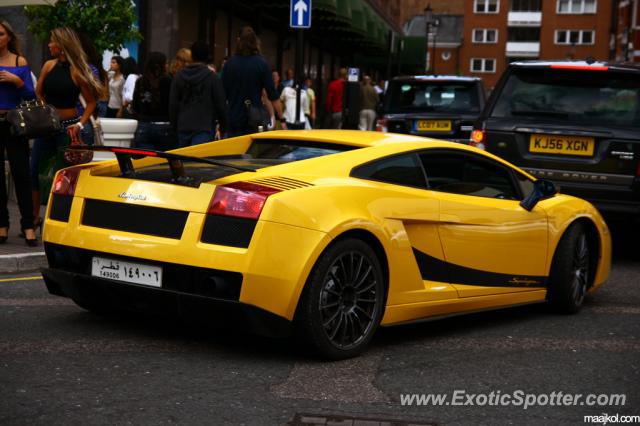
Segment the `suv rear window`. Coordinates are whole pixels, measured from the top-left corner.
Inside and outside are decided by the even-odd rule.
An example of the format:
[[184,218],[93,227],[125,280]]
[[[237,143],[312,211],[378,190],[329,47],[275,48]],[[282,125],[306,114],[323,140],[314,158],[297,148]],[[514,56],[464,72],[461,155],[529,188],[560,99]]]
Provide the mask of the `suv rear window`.
[[388,113],[399,113],[433,111],[439,112],[468,111],[476,112],[480,111],[480,102],[478,98],[477,82],[422,80],[408,80],[406,81],[392,81],[388,93],[385,109]]
[[640,79],[637,74],[612,71],[592,71],[545,69],[513,69],[491,113],[491,117],[504,118],[535,118],[556,119],[566,122],[596,125],[640,127]]

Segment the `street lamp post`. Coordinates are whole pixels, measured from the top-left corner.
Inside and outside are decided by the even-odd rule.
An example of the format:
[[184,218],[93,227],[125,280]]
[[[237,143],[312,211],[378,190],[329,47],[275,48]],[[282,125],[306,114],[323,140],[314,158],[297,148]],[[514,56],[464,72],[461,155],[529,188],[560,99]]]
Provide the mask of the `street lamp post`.
[[429,58],[429,38],[430,28],[433,22],[433,11],[429,3],[424,10],[424,16],[426,27],[426,44],[425,48],[426,54],[425,58],[426,64],[426,72],[429,73],[429,67],[430,63]]

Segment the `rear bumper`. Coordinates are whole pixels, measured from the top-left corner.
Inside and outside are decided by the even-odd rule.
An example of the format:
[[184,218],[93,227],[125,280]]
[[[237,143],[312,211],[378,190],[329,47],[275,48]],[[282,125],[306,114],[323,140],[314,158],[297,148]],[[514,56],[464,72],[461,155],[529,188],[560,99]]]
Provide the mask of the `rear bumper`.
[[114,309],[178,317],[218,326],[233,328],[237,327],[270,337],[285,337],[291,335],[292,323],[284,318],[254,306],[235,301],[190,294],[178,291],[125,283],[94,277],[90,275],[51,268],[42,268],[41,271],[48,290],[52,294],[69,298],[89,305],[93,302],[98,302]]

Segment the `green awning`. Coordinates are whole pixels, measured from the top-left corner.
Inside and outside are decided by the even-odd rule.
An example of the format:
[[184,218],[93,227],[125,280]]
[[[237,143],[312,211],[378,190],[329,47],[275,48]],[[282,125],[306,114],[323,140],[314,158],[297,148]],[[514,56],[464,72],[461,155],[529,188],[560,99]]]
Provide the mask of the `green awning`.
[[362,0],[350,0],[351,5],[352,23],[353,27],[358,30],[365,34],[367,26],[364,13],[363,8]]
[[338,9],[338,0],[313,0],[312,5],[312,9],[315,10],[320,10],[329,12],[336,13]]
[[336,7],[337,16],[341,18],[347,22],[351,22],[352,18],[351,4],[351,0],[336,0],[336,4],[337,8]]

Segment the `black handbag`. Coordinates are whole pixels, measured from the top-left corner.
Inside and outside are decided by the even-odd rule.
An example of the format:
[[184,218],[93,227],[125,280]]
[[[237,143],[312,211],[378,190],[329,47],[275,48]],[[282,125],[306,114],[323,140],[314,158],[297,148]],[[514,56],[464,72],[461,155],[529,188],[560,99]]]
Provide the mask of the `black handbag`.
[[7,113],[6,120],[10,123],[12,134],[29,139],[48,136],[61,130],[61,126],[59,114],[54,107],[38,100],[32,101],[24,101],[17,107]]
[[262,105],[258,106],[254,106],[250,100],[245,100],[245,104],[247,111],[248,122],[247,127],[254,133],[268,130],[271,123],[271,119],[269,114],[267,110]]

